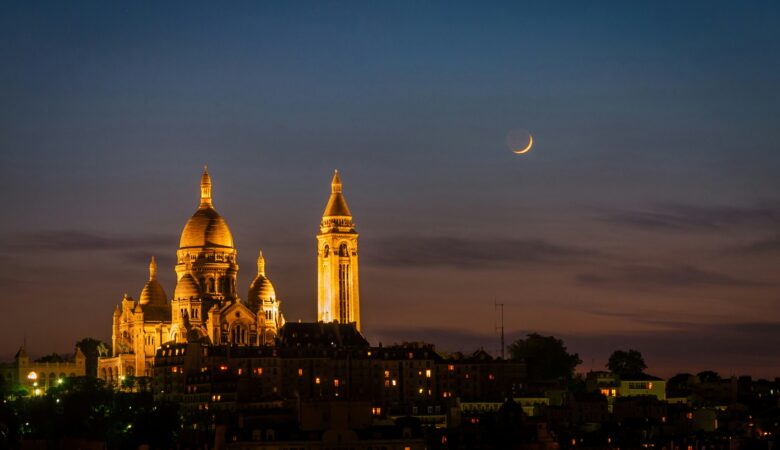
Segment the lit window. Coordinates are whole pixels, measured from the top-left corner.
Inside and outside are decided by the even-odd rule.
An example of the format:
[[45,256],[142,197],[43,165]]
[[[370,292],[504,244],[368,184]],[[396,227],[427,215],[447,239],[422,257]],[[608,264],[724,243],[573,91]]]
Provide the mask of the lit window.
[[36,372],[32,371],[27,376],[28,379],[31,380],[37,380],[38,376]]
[[256,370],[256,372],[258,375],[262,375],[263,374],[263,370],[262,367],[258,367]]
[[449,371],[454,371],[455,369],[454,365],[451,364],[447,366],[448,370]]
[[489,374],[488,377],[489,380],[494,380],[495,378],[493,374]]
[[220,365],[219,368],[221,371],[226,371],[228,370],[228,366],[226,365]]
[[387,370],[385,370],[384,373],[385,378],[389,378],[389,371]]
[[315,384],[320,384],[320,379],[321,378],[317,377],[315,379]]
[[396,380],[392,380],[392,386],[396,386]]
[[339,387],[339,381],[338,379],[334,379],[334,385],[335,387]]
[[426,371],[426,378],[431,378],[431,371],[432,370],[428,369]]
[[298,376],[301,377],[303,376],[303,370],[304,369],[300,368],[298,370]]

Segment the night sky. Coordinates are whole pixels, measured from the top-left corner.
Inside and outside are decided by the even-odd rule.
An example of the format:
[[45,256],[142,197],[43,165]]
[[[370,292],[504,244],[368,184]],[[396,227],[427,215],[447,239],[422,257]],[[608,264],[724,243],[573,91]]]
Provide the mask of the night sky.
[[[136,299],[148,276],[148,258],[156,255],[165,292],[173,294],[175,253],[182,226],[198,206],[198,184],[204,163],[212,175],[214,204],[232,229],[239,255],[239,291],[245,297],[261,247],[287,321],[316,320],[316,232],[329,194],[332,171],[338,167],[360,237],[361,310],[364,333],[373,344],[426,339],[449,351],[498,350],[496,301],[504,303],[507,340],[535,331],[560,337],[585,361],[578,370],[602,369],[612,350],[637,348],[657,376],[712,368],[724,375],[780,376],[780,5],[776,2],[245,2],[55,2],[3,1],[0,5],[0,184],[4,204],[0,226],[0,355],[8,361],[25,339],[31,355],[71,351],[76,340],[90,335],[110,342],[112,312],[125,291]],[[536,142],[530,154],[513,155],[505,138],[514,129],[529,129]]]

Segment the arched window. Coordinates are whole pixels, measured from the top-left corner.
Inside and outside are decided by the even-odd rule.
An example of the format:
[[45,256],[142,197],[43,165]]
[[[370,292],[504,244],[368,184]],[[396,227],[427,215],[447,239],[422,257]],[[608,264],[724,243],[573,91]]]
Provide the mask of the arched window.
[[348,256],[348,248],[346,244],[347,243],[342,243],[339,248],[339,256],[344,257]]
[[213,278],[209,278],[207,281],[208,289],[207,287],[208,292],[213,293],[215,292],[215,287],[214,280]]
[[326,244],[323,250],[323,256],[325,257],[329,256],[329,246],[327,245]]

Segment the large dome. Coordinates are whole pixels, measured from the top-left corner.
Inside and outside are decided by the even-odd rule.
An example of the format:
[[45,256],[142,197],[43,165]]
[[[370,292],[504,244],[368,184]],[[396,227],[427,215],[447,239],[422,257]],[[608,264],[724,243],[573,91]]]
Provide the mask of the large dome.
[[232,235],[225,220],[211,207],[202,207],[187,221],[181,235],[180,244],[180,248],[217,246],[234,248]]
[[207,170],[204,170],[201,180],[201,195],[199,208],[191,218],[187,221],[181,235],[180,242],[180,248],[203,247],[213,246],[234,248],[232,235],[224,219],[217,213],[212,204],[211,191],[211,180]]

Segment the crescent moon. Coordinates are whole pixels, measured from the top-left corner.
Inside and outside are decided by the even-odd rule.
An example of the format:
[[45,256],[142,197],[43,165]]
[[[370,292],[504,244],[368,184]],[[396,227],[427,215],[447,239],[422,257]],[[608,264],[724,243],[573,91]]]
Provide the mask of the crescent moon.
[[513,153],[518,154],[522,154],[526,153],[530,150],[533,145],[533,137],[529,132],[529,142],[527,146],[524,149],[518,150],[513,151]]

